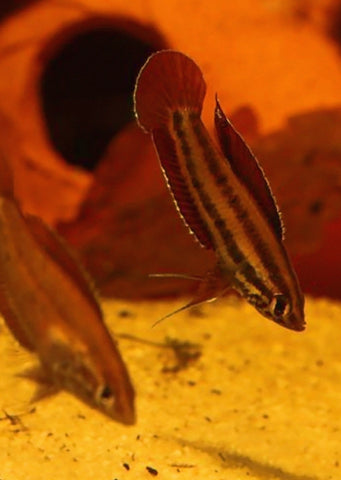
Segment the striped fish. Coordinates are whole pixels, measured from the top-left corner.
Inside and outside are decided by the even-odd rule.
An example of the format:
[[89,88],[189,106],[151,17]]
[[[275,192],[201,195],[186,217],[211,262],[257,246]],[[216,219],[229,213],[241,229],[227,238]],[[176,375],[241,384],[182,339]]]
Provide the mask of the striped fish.
[[304,300],[294,271],[283,244],[283,226],[273,194],[260,166],[244,141],[225,116],[217,99],[216,101],[215,125],[220,147],[213,142],[200,118],[206,87],[201,71],[191,59],[180,52],[165,50],[151,56],[141,70],[137,79],[134,96],[136,117],[140,126],[152,136],[165,177],[179,212],[185,222],[202,246],[215,252],[217,259],[216,269],[208,275],[198,295],[190,305],[213,298],[217,293],[230,285],[236,290],[264,316],[289,329],[300,331],[304,329]]

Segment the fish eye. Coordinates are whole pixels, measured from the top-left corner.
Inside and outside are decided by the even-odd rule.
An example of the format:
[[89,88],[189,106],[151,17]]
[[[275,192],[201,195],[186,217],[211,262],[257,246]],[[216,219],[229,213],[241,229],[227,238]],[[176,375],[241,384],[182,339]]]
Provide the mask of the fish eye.
[[108,385],[105,385],[100,394],[101,399],[102,398],[104,398],[106,399],[111,397],[112,396],[112,392]]
[[288,314],[291,308],[291,307],[290,303],[285,295],[281,294],[275,294],[270,304],[270,308],[272,313],[275,318],[280,318]]
[[103,385],[105,386],[101,386],[98,391],[98,396],[99,400],[108,400],[112,399],[114,395],[111,389],[108,385]]

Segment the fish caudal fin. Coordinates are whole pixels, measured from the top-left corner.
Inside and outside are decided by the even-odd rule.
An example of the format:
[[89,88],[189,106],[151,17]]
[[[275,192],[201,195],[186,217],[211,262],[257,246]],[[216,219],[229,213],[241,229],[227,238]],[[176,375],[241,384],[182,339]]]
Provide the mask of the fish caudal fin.
[[166,50],[155,53],[150,57],[142,68],[138,76],[134,94],[135,112],[138,123],[145,131],[150,132],[168,124],[171,114],[178,109],[186,109],[195,112],[200,115],[206,90],[206,85],[201,72],[197,65],[188,57],[182,53],[170,50]]

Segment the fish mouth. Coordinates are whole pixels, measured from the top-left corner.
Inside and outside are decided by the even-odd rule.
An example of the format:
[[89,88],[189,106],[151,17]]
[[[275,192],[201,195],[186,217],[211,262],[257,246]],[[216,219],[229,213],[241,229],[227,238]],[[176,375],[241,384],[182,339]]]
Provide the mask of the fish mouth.
[[292,313],[284,317],[274,317],[270,312],[262,310],[256,306],[257,309],[263,316],[277,324],[287,329],[299,332],[305,330],[306,324],[303,313]]
[[114,411],[111,411],[109,414],[113,419],[122,423],[126,425],[134,425],[136,422],[136,414],[134,408],[131,406],[125,405],[127,406],[121,406],[115,403],[114,407]]
[[284,319],[274,320],[276,323],[288,329],[293,330],[298,332],[303,331],[304,331],[306,326],[306,322],[304,320],[303,316],[299,315],[291,314],[291,315]]

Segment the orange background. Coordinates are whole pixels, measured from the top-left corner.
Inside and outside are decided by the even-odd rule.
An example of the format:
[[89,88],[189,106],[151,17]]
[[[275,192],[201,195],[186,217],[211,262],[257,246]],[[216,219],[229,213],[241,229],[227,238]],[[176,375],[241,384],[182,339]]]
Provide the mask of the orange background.
[[[53,143],[44,111],[41,84],[49,64],[68,45],[84,33],[106,29],[132,36],[154,49],[173,48],[189,54],[202,68],[208,87],[203,117],[207,125],[211,129],[214,95],[218,91],[221,103],[255,149],[278,199],[287,228],[287,240],[305,291],[340,298],[341,290],[338,275],[341,266],[340,173],[341,141],[340,126],[341,84],[340,51],[331,26],[341,16],[332,1],[301,2],[271,2],[248,0],[237,2],[203,2],[171,0],[162,4],[157,1],[79,0],[72,2],[35,2],[3,19],[0,31],[0,139],[3,151],[14,167],[17,195],[25,211],[39,215],[58,228],[79,251],[82,258],[105,294],[135,297],[184,293],[193,286],[184,282],[147,280],[146,274],[160,271],[183,271],[200,274],[213,262],[211,256],[199,249],[178,219],[164,185],[150,140],[131,123],[116,133],[93,171],[74,167]],[[318,137],[329,120],[333,134]],[[255,121],[250,125],[249,116],[239,112],[244,105]],[[108,75],[104,67],[98,70],[98,76]],[[305,161],[311,157],[314,161],[307,167]]]

